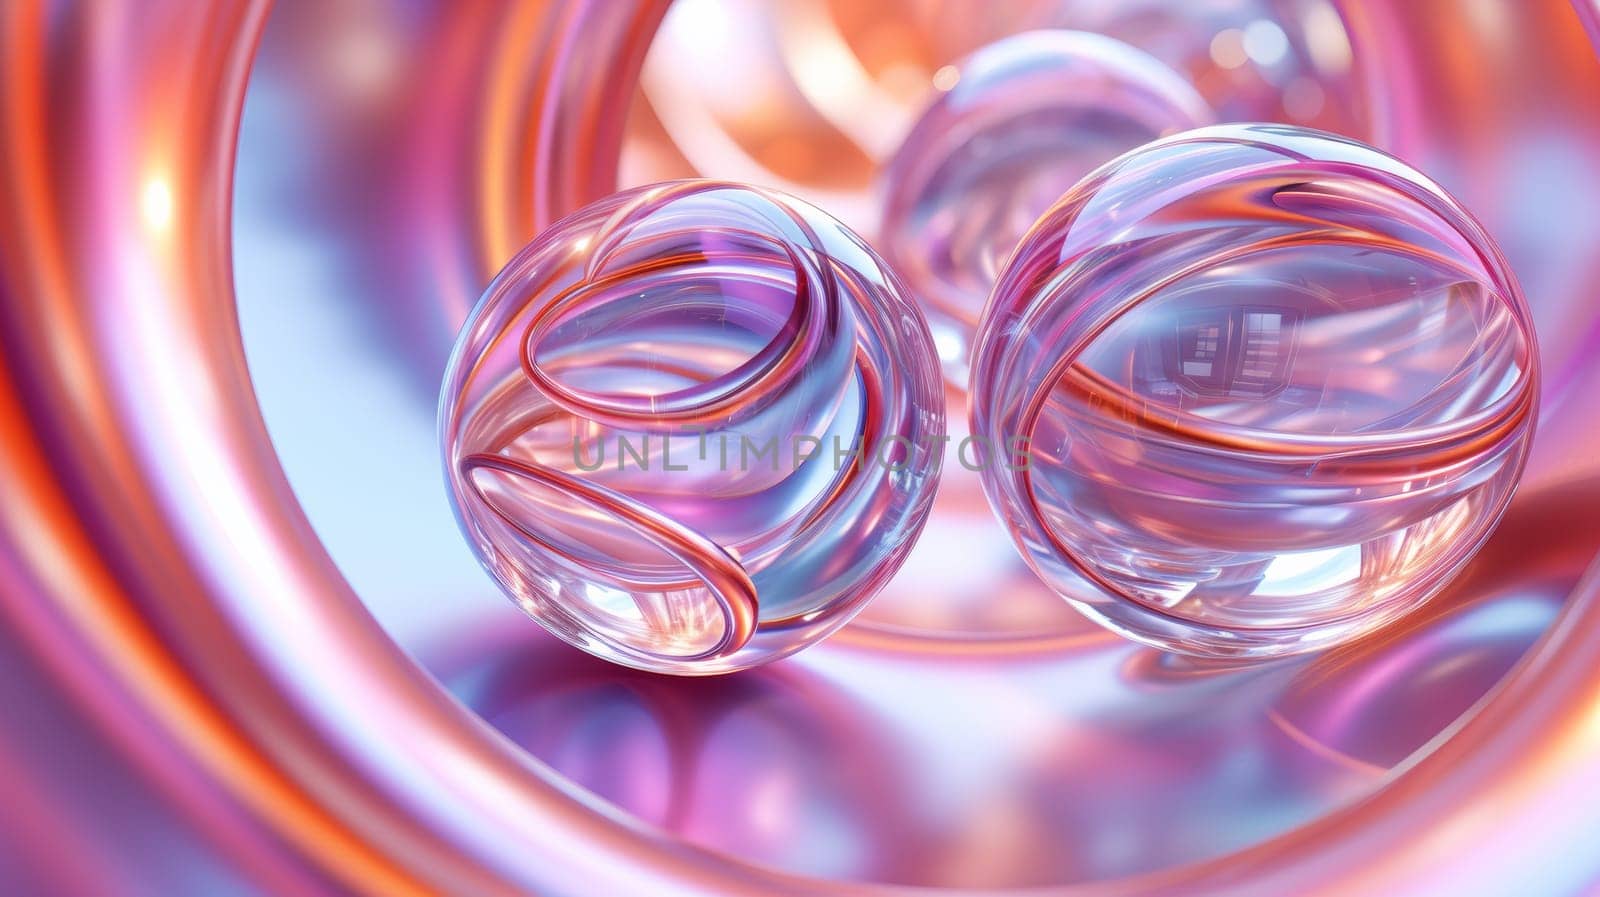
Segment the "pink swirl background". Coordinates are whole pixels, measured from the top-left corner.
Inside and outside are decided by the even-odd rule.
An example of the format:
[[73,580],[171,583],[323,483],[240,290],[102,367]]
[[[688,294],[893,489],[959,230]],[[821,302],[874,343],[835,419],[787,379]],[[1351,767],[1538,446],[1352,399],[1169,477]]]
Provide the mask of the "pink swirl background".
[[[544,223],[643,176],[683,163],[634,100],[652,43],[690,3],[18,3],[0,9],[0,881],[6,894],[537,894],[553,895],[992,893],[1026,885],[1076,895],[1591,894],[1600,885],[1600,538],[1593,444],[1600,261],[1600,11],[1589,1],[1340,0],[1370,138],[1442,181],[1503,244],[1526,290],[1545,354],[1541,427],[1526,478],[1503,526],[1448,594],[1422,615],[1351,650],[1242,670],[1190,666],[1092,632],[1003,561],[971,487],[951,482],[899,595],[894,587],[858,623],[792,661],[731,679],[679,684],[606,667],[560,647],[521,619],[471,565],[437,483],[431,414],[445,351],[485,280]],[[811,148],[834,146],[836,98],[808,80],[812,58],[837,59],[863,23],[861,6],[796,0],[678,29],[759,49],[772,40],[793,80],[749,83],[756,110],[796,109]],[[952,58],[1040,5],[1004,3],[970,26],[938,3],[888,3],[904,10],[904,45]],[[779,141],[792,174],[846,214],[871,180],[870,133],[810,169]],[[658,119],[673,92],[650,74]]]

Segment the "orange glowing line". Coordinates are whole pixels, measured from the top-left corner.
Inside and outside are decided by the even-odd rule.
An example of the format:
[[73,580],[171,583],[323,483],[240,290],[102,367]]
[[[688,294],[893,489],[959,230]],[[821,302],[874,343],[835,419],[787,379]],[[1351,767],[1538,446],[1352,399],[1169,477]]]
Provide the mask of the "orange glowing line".
[[829,646],[877,652],[890,652],[908,655],[959,658],[984,657],[1005,657],[1022,658],[1047,655],[1101,645],[1121,644],[1121,638],[1108,630],[1095,630],[1056,635],[1000,635],[977,637],[928,633],[907,627],[903,629],[872,621],[856,621],[830,637]]
[[528,190],[531,178],[523,159],[512,157],[519,142],[515,135],[534,111],[527,108],[536,98],[524,95],[529,81],[547,78],[548,53],[532,54],[541,61],[539,71],[530,73],[527,68],[528,48],[535,45],[547,18],[546,3],[514,4],[506,20],[501,23],[484,81],[483,115],[477,169],[479,173],[478,201],[483,271],[497,271],[528,238],[519,211],[526,207],[528,199],[520,194]]

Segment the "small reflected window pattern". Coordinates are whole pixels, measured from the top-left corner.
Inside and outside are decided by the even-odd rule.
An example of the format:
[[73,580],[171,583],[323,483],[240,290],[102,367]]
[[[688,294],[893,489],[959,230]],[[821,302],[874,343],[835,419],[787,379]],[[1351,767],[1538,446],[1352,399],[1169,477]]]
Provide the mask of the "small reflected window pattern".
[[1175,344],[1167,354],[1167,376],[1192,393],[1205,396],[1271,396],[1287,387],[1300,317],[1298,310],[1255,306],[1227,306],[1192,311],[1179,317]]

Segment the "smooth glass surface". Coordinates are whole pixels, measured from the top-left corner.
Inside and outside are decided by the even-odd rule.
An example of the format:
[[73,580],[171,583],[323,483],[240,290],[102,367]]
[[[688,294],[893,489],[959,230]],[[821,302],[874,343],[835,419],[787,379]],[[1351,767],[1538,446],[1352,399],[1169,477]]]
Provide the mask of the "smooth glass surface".
[[1027,439],[1029,463],[991,471],[986,485],[1031,564],[1057,591],[1120,632],[1173,651],[1204,654],[1281,654],[1326,647],[1392,621],[1434,595],[1478,548],[1505,507],[1527,454],[1537,396],[1537,357],[1528,309],[1495,246],[1468,214],[1428,179],[1391,157],[1345,138],[1288,126],[1251,125],[1201,129],[1132,152],[1075,187],[1031,230],[998,284],[974,364],[974,431],[994,441]]
[[441,427],[451,493],[463,528],[489,570],[522,608],[561,637],[602,657],[646,669],[678,673],[721,673],[784,656],[842,626],[898,568],[929,510],[938,478],[943,399],[927,326],[871,251],[839,223],[797,199],[721,182],[683,181],[617,194],[552,225],[498,276],[462,331],[442,394]]

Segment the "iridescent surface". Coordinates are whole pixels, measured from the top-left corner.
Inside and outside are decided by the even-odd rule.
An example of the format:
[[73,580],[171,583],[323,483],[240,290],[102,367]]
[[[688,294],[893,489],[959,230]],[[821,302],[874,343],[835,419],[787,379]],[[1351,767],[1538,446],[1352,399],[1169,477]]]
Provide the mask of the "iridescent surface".
[[1447,194],[1415,170],[1353,140],[1290,126],[1248,125],[1191,131],[1129,153],[1074,187],[1028,232],[995,288],[974,359],[973,431],[997,446],[1027,440],[1028,457],[987,471],[985,486],[1032,565],[1054,588],[1095,618],[1152,645],[1197,654],[1277,655],[1324,647],[1390,623],[1434,595],[1484,541],[1507,504],[1527,458],[1538,392],[1537,354],[1528,309],[1494,242]]
[[936,73],[936,94],[886,169],[883,221],[877,236],[885,256],[924,303],[947,374],[956,385],[964,384],[970,364],[969,346],[997,274],[1021,236],[1060,195],[1095,167],[1124,152],[1168,134],[1208,124],[1212,114],[1190,84],[1150,55],[1103,35],[1047,29],[1007,37]]
[[441,437],[452,498],[462,525],[484,563],[521,607],[562,638],[603,657],[661,673],[722,673],[789,655],[842,626],[896,571],[928,514],[938,481],[944,400],[927,326],[874,253],[832,217],[798,200],[722,182],[684,181],[619,193],[555,223],[506,266],[466,321],[441,392]]
[[[813,650],[730,679],[665,680],[599,662],[550,637],[507,602],[455,530],[439,469],[435,416],[439,379],[456,330],[496,269],[554,218],[640,178],[627,160],[663,150],[621,120],[666,3],[305,2],[0,3],[0,639],[0,786],[0,864],[9,892],[72,895],[434,895],[681,897],[992,895],[1014,882],[1073,897],[1347,897],[1354,894],[1588,897],[1600,879],[1600,807],[1583,796],[1600,792],[1600,581],[1583,575],[1600,546],[1596,413],[1600,203],[1600,62],[1570,2],[1341,1],[1330,36],[1349,35],[1343,83],[1371,117],[1352,130],[1429,172],[1474,210],[1506,250],[1532,304],[1545,366],[1539,435],[1521,487],[1495,535],[1444,594],[1398,624],[1341,650],[1244,669],[1190,663],[1124,642],[1045,594],[969,486],[940,492],[941,513],[898,578],[853,623]],[[772,13],[826,27],[782,28],[775,64],[836,77],[852,57],[874,73],[903,58],[926,59],[903,121],[940,64],[1067,7],[1050,2],[747,0],[727,42],[770,46],[748,19]],[[1291,3],[1083,0],[1060,25],[1094,30],[1128,11],[1201,52],[1218,32],[1270,16],[1298,47],[1309,27]],[[742,72],[730,80],[793,139],[745,145],[870,184],[877,164],[836,165],[831,121],[870,130],[888,119],[828,78],[806,82],[834,119],[797,115]],[[1213,85],[1256,85],[1268,120],[1275,88],[1253,63],[1233,70],[1108,29],[1193,78],[1217,110]]]

